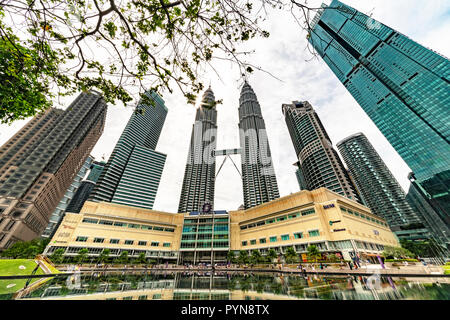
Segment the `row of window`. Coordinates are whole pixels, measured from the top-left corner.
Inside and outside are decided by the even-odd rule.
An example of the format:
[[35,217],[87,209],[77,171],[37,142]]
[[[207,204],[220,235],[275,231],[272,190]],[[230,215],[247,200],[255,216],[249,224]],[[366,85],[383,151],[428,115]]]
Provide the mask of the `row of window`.
[[385,223],[381,221],[365,215],[347,208],[341,206],[340,208],[342,212],[347,213],[354,216],[359,217],[363,219],[374,222],[380,225],[382,225],[387,227],[389,226]]
[[297,218],[301,216],[305,216],[313,214],[315,214],[315,210],[316,209],[312,208],[311,209],[303,210],[299,212],[292,213],[274,218],[264,220],[249,224],[243,225],[239,228],[242,230],[248,229],[278,222],[281,222],[290,219]]
[[210,247],[219,248],[225,248],[229,247],[229,245],[228,241],[212,241],[214,242],[209,241],[203,242],[205,241],[201,242],[181,242],[180,248],[206,248],[212,248]]
[[111,226],[120,227],[126,227],[136,229],[151,230],[158,231],[173,232],[176,230],[173,228],[166,227],[147,225],[135,224],[131,223],[127,223],[116,221],[106,220],[102,220],[90,218],[85,218],[81,221],[84,223],[98,224]]
[[[76,239],[77,242],[87,242],[88,238],[89,237],[83,236],[78,236]],[[105,243],[105,238],[99,238],[97,237],[93,239],[94,244],[95,243]],[[109,243],[112,244],[120,244],[121,240],[119,239],[109,239]],[[128,245],[133,245],[135,244],[135,240],[124,240],[123,244]],[[155,241],[151,241],[149,245],[153,247],[157,247],[159,246],[159,242]],[[137,245],[142,246],[146,246],[148,242],[146,241],[139,241],[138,240]],[[163,247],[171,247],[171,243],[165,243],[167,242],[163,243]]]
[[[318,229],[314,229],[316,230],[312,230],[308,231],[308,233],[309,237],[315,237],[320,235],[320,233]],[[253,239],[249,241],[251,242],[246,241],[242,241],[242,246],[247,246],[248,244],[252,245],[256,245],[257,243],[257,239]],[[295,232],[297,233],[293,233],[294,239],[299,239],[304,238],[303,232]],[[285,234],[280,237],[281,241],[286,241],[290,239],[290,235],[289,234]],[[279,241],[277,236],[276,236],[272,236],[268,238],[271,243]],[[264,244],[268,242],[266,238],[260,238],[259,241],[260,244]]]
[[184,224],[188,224],[207,223],[212,223],[213,221],[216,223],[228,223],[228,218],[188,218],[184,220]]
[[[183,227],[183,233],[196,232],[212,232],[213,230],[213,229],[212,225],[207,225],[191,226],[187,225]],[[228,224],[224,224],[220,225],[214,225],[214,226],[214,232],[218,232],[222,231],[223,232],[227,232],[228,230]]]

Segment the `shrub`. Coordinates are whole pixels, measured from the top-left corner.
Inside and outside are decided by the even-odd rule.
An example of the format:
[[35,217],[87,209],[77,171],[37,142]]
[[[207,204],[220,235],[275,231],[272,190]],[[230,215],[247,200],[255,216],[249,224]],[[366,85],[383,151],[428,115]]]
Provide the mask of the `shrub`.
[[403,261],[410,262],[419,262],[419,260],[415,259],[385,259],[385,262],[405,262]]

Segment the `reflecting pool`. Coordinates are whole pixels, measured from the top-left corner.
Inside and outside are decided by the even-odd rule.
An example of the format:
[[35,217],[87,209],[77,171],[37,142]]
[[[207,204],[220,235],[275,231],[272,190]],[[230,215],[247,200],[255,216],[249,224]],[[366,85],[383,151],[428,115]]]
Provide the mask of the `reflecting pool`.
[[[303,299],[352,300],[386,300],[409,299],[432,300],[450,300],[450,282],[448,278],[400,278],[380,277],[376,275],[370,277],[354,276],[295,275],[279,273],[204,272],[186,272],[154,271],[152,272],[113,272],[103,273],[93,272],[70,275],[62,275],[44,280],[28,292],[19,294],[13,293],[0,295],[0,299],[63,299],[86,300],[243,300],[282,300]],[[15,282],[11,278],[8,283]]]

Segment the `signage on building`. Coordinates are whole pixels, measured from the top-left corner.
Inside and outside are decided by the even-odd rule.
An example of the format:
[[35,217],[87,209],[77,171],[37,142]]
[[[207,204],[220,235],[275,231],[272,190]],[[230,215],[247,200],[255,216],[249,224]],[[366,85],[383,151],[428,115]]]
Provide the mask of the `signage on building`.
[[326,209],[331,208],[336,206],[333,204],[327,204],[329,205],[324,205],[323,208]]
[[375,230],[373,230],[373,231],[375,235],[379,235],[379,231]]
[[212,207],[210,203],[206,202],[205,202],[202,207],[202,214],[210,214],[212,209]]

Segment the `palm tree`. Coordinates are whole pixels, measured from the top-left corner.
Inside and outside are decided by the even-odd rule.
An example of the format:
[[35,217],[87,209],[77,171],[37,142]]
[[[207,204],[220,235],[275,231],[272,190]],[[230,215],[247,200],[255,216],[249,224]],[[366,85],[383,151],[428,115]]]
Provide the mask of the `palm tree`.
[[128,251],[123,251],[118,258],[118,262],[121,263],[127,263],[129,259],[128,256]]
[[234,251],[229,251],[227,254],[227,261],[230,263],[234,263],[235,261],[235,257],[236,259]]
[[273,263],[273,260],[277,258],[278,256],[276,252],[272,247],[271,250],[270,248],[267,254],[267,258],[268,257],[271,263]]
[[252,263],[256,264],[261,261],[261,257],[262,258],[260,251],[259,253],[259,250],[252,250],[251,255],[251,259]]
[[108,260],[110,253],[110,249],[104,249],[100,255],[99,254],[98,261],[100,263],[102,263]]
[[285,253],[286,264],[287,263],[295,263],[297,259],[297,255],[294,248],[292,247],[288,247]]
[[62,262],[63,255],[64,253],[64,249],[62,248],[58,248],[60,249],[55,250],[50,257],[51,261],[53,261],[53,263],[57,264]]
[[84,248],[78,251],[77,261],[78,263],[82,263],[86,261],[88,257],[88,249]]
[[146,264],[147,260],[146,261],[145,253],[141,252],[136,260],[138,260],[136,261],[142,264]]
[[239,253],[238,261],[240,264],[244,264],[247,263],[249,259],[248,252],[244,250],[241,250]]
[[321,256],[320,252],[316,246],[314,245],[310,245],[309,247],[308,245],[307,252],[308,258],[310,258],[314,259],[315,264],[317,262],[317,258]]

